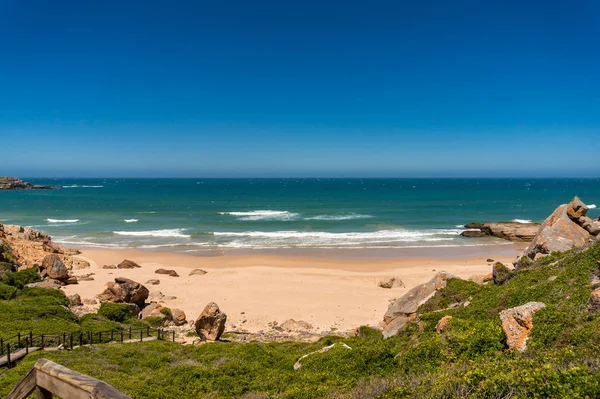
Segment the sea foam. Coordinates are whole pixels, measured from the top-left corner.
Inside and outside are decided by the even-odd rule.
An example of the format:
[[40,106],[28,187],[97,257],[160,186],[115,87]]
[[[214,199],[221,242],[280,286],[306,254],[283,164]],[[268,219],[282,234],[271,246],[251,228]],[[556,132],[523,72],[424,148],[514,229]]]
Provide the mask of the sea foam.
[[514,222],[524,224],[529,224],[534,223],[530,220],[520,219],[513,219],[512,222]]
[[49,223],[75,223],[79,222],[79,219],[54,219],[48,218],[47,221]]
[[189,238],[192,236],[184,233],[185,229],[164,229],[160,230],[136,231],[114,231],[113,234],[124,236],[147,237],[166,237],[185,238]]
[[352,220],[372,218],[374,216],[364,214],[360,214],[350,213],[351,214],[325,215],[321,215],[310,217],[305,218],[305,220],[310,220],[331,221]]
[[246,221],[267,220],[280,220],[278,221],[292,220],[298,217],[298,214],[286,211],[260,210],[253,210],[255,211],[237,212],[219,212],[219,214],[224,215],[236,216],[240,220]]
[[590,209],[595,209],[597,206],[595,204],[591,204],[587,206],[589,210]]
[[140,221],[137,219],[125,219],[124,222],[129,223],[134,223]]
[[316,231],[271,231],[225,232],[214,232],[215,237],[230,238],[223,246],[237,247],[242,248],[261,247],[265,248],[274,247],[346,247],[380,245],[386,244],[390,245],[404,243],[451,241],[458,237],[462,229],[430,229],[428,230],[383,230],[372,232],[353,232],[339,233]]

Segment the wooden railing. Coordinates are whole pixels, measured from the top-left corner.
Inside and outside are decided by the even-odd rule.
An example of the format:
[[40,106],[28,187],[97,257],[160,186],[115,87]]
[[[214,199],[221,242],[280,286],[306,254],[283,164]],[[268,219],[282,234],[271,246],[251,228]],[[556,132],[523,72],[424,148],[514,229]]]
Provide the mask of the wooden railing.
[[32,368],[21,380],[8,395],[5,399],[25,399],[35,391],[37,399],[51,399],[55,395],[64,399],[78,399],[82,398],[99,399],[128,399],[129,397],[107,383],[74,371],[51,361],[42,358],[37,361]]
[[15,354],[19,352],[19,359],[28,354],[30,350],[60,349],[72,349],[78,346],[115,342],[123,342],[138,339],[142,341],[146,338],[153,336],[160,340],[171,339],[175,342],[175,332],[157,328],[144,327],[133,329],[131,327],[127,329],[98,331],[94,332],[75,332],[52,334],[39,334],[35,335],[31,332],[23,334],[20,332],[13,336],[4,338],[0,338],[0,367],[9,367],[14,366]]

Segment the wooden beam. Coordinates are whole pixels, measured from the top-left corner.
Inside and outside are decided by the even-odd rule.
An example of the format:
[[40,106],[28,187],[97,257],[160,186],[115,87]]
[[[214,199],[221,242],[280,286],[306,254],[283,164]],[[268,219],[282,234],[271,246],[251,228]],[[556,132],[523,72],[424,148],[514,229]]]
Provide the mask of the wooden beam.
[[20,399],[27,398],[36,388],[36,370],[32,368],[19,382],[15,387],[6,397],[6,399]]

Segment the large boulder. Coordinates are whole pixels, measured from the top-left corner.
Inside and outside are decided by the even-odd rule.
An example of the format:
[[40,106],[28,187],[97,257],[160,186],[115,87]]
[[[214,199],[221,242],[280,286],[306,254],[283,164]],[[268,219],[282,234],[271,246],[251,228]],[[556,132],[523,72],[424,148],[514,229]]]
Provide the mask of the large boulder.
[[132,280],[123,277],[115,278],[115,282],[109,282],[105,291],[98,296],[99,302],[126,303],[136,303],[140,308],[144,307],[145,300],[148,298],[149,292],[147,288],[141,284]]
[[515,349],[521,352],[526,349],[526,342],[533,327],[533,314],[546,306],[544,303],[538,302],[528,302],[530,303],[499,312],[503,330],[506,336],[507,344],[510,349]]
[[202,341],[216,341],[220,338],[224,331],[227,317],[225,313],[221,312],[217,304],[213,302],[206,305],[206,306],[195,322],[195,330]]
[[41,267],[45,270],[45,273],[49,278],[63,281],[69,279],[69,275],[68,270],[63,262],[57,254],[52,253],[47,255],[43,258]]
[[574,197],[570,203],[561,205],[544,221],[528,248],[524,251],[523,256],[527,256],[531,260],[535,259],[537,254],[548,254],[552,252],[563,252],[571,249],[584,247],[594,239],[593,235],[580,224],[585,225],[585,219],[582,219],[585,215],[587,208],[578,197]]

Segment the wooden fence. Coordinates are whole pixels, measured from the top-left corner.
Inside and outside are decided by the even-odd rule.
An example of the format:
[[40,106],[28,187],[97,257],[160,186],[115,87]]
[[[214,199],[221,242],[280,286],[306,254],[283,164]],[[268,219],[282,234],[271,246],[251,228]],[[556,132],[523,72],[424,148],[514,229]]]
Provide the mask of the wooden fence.
[[[110,330],[90,332],[75,332],[52,334],[40,334],[34,335],[31,331],[24,334],[20,332],[13,336],[4,338],[0,338],[0,367],[11,367],[15,361],[25,356],[31,351],[49,349],[72,349],[78,346],[107,343],[112,342],[123,342],[138,339],[142,341],[146,338],[154,336],[161,341],[172,337],[173,343],[175,340],[175,331],[169,331],[158,328],[143,327],[134,329],[130,327],[129,329]],[[18,353],[18,359],[14,356]]]
[[39,359],[32,368],[21,380],[8,395],[5,399],[25,399],[35,391],[37,399],[50,399],[55,395],[64,399],[78,399],[82,398],[99,399],[128,399],[130,398],[112,386],[104,382],[72,370],[46,359]]

